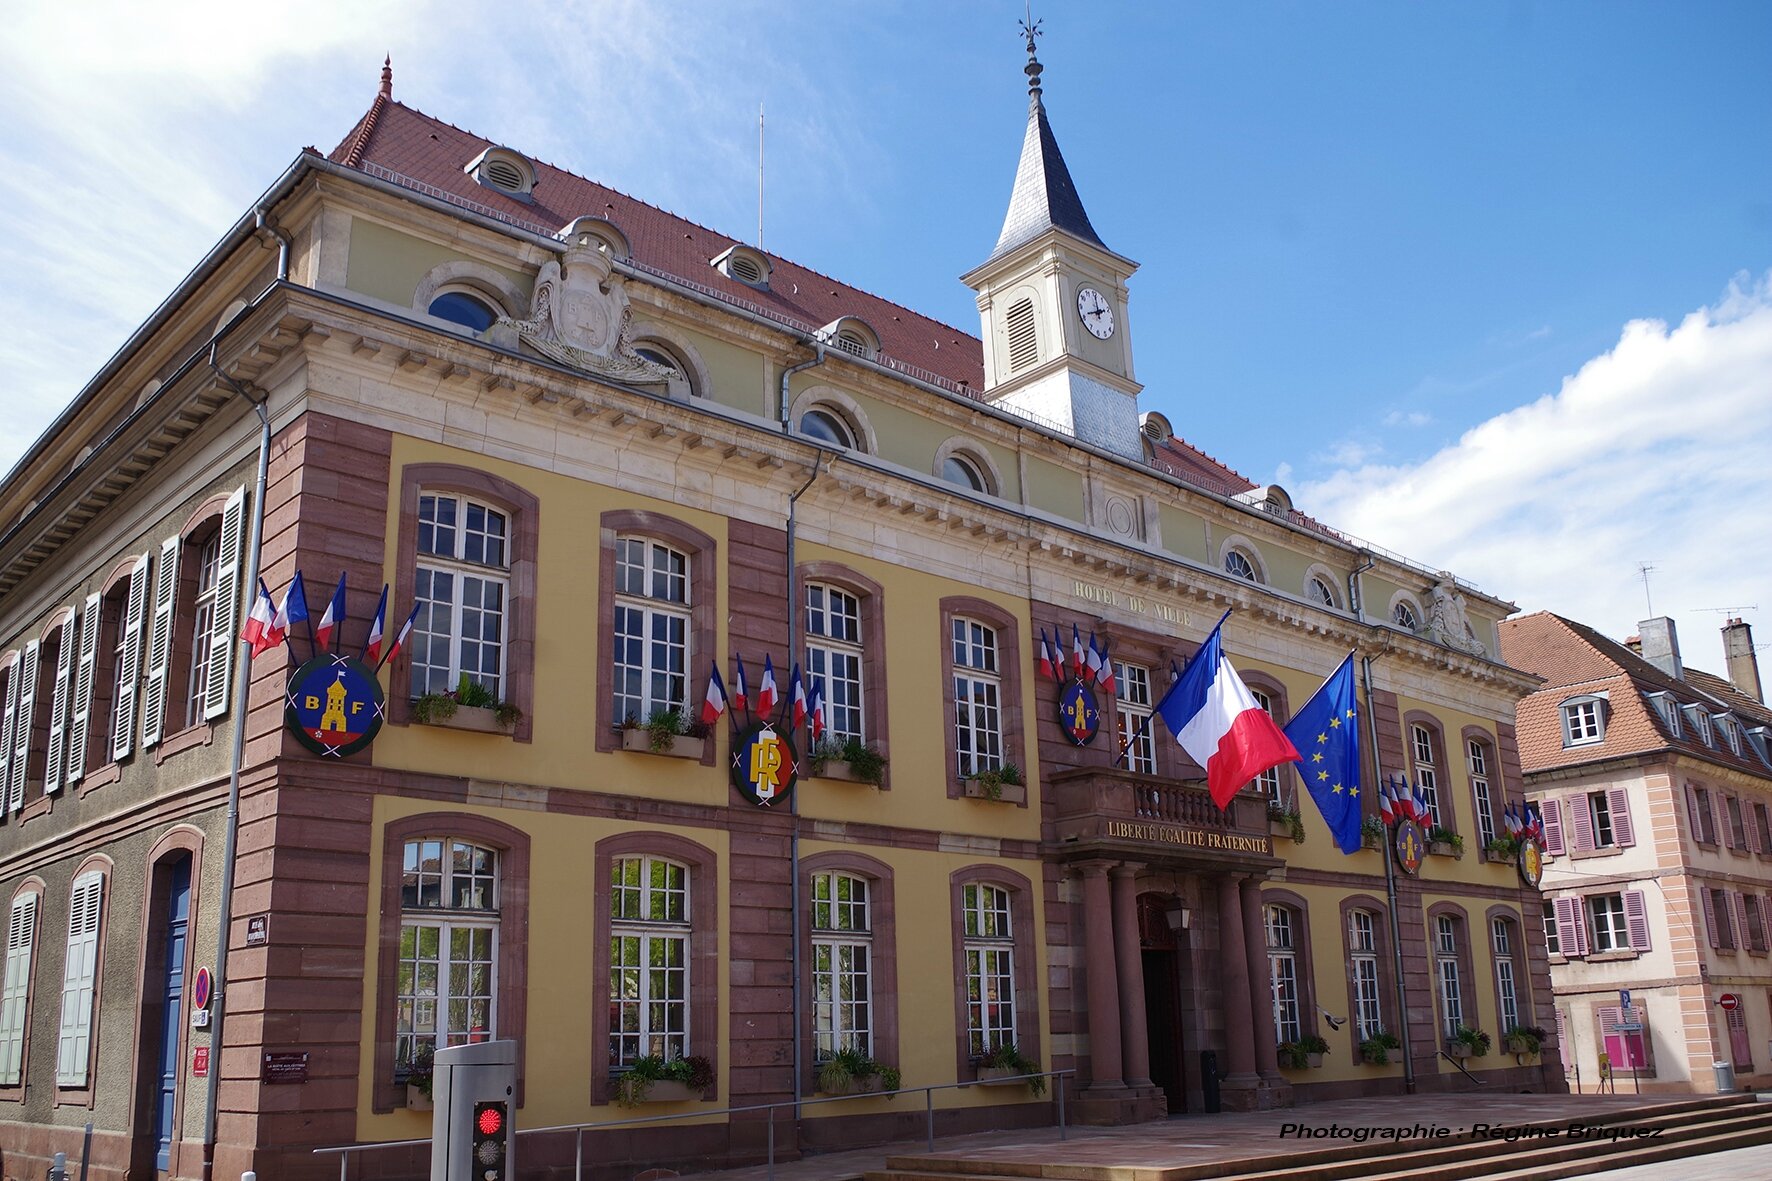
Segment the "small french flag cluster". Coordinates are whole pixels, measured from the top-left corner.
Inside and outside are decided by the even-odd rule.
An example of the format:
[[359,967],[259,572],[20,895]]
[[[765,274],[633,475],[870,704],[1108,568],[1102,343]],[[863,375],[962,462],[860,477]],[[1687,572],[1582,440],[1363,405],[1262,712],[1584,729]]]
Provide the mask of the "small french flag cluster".
[[[313,624],[307,605],[302,574],[297,571],[281,602],[276,604],[263,580],[259,582],[252,607],[242,627],[241,639],[249,645],[253,658],[286,643],[295,623],[309,624],[311,656],[324,651],[337,651],[336,642],[345,613],[346,577],[342,572],[334,593],[317,625]],[[404,646],[414,626],[421,605],[416,603],[390,645],[383,651],[389,590],[385,584],[361,659],[378,670],[395,657]]]

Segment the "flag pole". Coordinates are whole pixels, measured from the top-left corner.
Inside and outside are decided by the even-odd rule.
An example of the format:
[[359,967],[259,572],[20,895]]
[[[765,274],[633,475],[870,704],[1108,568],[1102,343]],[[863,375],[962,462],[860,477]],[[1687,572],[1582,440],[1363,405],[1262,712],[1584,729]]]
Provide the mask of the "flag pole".
[[[1415,1094],[1417,1089],[1412,1051],[1402,951],[1397,882],[1392,848],[1380,849],[1385,871],[1388,916],[1401,1046],[1403,1057],[1405,1094]],[[1366,717],[1373,750],[1375,780],[1381,776],[1379,737],[1373,700],[1372,657],[1361,656],[1362,675]]]

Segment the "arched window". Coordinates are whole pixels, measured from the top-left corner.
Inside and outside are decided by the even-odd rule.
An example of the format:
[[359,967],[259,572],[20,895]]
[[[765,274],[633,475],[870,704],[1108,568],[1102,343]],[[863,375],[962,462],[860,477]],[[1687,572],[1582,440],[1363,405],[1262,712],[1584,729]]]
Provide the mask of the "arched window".
[[239,603],[245,494],[244,485],[230,496],[214,498],[197,508],[180,533],[163,541],[151,579],[153,588],[151,620],[146,621],[147,647],[146,681],[141,700],[141,732],[143,748],[159,743],[163,735],[221,716],[229,707]]
[[1349,967],[1350,991],[1356,1040],[1364,1041],[1384,1031],[1381,962],[1380,916],[1374,911],[1366,909],[1352,909],[1347,912],[1347,951]]
[[1493,744],[1483,732],[1473,733],[1466,730],[1466,758],[1474,812],[1476,817],[1479,841],[1485,850],[1497,835],[1491,777],[1494,765],[1492,757]]
[[1439,728],[1423,716],[1422,720],[1409,720],[1407,724],[1409,735],[1409,747],[1414,781],[1427,801],[1430,827],[1454,830],[1452,808],[1444,805],[1439,794],[1441,771],[1444,765]]
[[801,434],[850,450],[855,446],[853,431],[838,414],[828,409],[820,408],[806,411],[801,417],[799,427]]
[[1253,582],[1260,582],[1259,577],[1254,564],[1248,556],[1241,551],[1232,549],[1226,552],[1224,562],[1224,570],[1234,577]]
[[1323,606],[1334,608],[1338,606],[1337,600],[1333,589],[1327,580],[1321,577],[1313,576],[1307,582],[1306,589],[1307,597]]
[[81,1088],[89,1086],[97,1015],[102,922],[108,874],[105,869],[91,869],[74,878],[70,892],[70,919],[64,966],[56,1076],[57,1088]]
[[987,485],[975,462],[966,456],[952,455],[945,459],[941,470],[943,478],[954,484],[979,492],[987,491]]
[[967,1035],[970,1052],[974,1057],[984,1057],[1003,1046],[1017,1043],[1015,959],[1016,952],[1010,892],[998,886],[974,881],[962,887],[964,953],[963,973],[967,1008]]
[[822,687],[826,713],[825,732],[831,742],[841,744],[852,739],[865,742],[864,681],[864,655],[861,599],[840,586],[810,581],[805,586],[807,665],[809,676]]
[[1011,306],[1005,318],[1006,339],[1008,347],[1009,371],[1018,371],[1036,363],[1039,357],[1035,309],[1032,300],[1024,298]]
[[466,327],[471,333],[478,334],[490,328],[500,314],[485,300],[463,291],[453,290],[439,295],[431,301],[427,309],[428,314]]
[[1491,919],[1491,943],[1497,981],[1497,996],[1499,1023],[1498,1034],[1505,1037],[1508,1031],[1521,1025],[1521,1010],[1520,983],[1524,977],[1520,957],[1523,953],[1523,946],[1519,936],[1519,924],[1509,917],[1497,916]]
[[16,1098],[21,1098],[27,1040],[26,1022],[34,977],[34,958],[42,893],[41,884],[33,880],[21,886],[12,899],[8,914],[5,943],[0,949],[3,954],[3,973],[0,977],[0,1095],[12,1088],[19,1088]]
[[1417,611],[1413,605],[1406,601],[1400,601],[1394,604],[1392,611],[1392,623],[1400,629],[1413,634],[1419,631],[1419,623]]
[[1471,954],[1465,915],[1462,909],[1451,903],[1441,903],[1429,910],[1429,926],[1436,992],[1442,1037],[1450,1040],[1460,1027],[1472,1024],[1466,1018],[1471,972]]

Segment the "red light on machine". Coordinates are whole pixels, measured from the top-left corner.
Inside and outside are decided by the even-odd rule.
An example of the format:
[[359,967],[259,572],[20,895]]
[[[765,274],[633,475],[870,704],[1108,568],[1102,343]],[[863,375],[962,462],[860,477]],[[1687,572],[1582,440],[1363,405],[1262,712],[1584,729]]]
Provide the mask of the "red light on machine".
[[476,1128],[481,1135],[490,1137],[499,1134],[504,1128],[504,1113],[501,1105],[486,1104],[481,1106],[476,1116]]

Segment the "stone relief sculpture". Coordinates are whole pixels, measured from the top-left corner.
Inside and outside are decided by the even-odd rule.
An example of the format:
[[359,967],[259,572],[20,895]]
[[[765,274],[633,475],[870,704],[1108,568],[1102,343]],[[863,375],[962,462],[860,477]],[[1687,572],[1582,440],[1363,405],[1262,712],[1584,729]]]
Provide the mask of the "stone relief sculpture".
[[567,228],[570,244],[560,261],[550,260],[539,270],[530,305],[532,314],[525,320],[501,318],[498,326],[515,331],[519,340],[550,360],[611,380],[634,385],[663,385],[669,382],[674,372],[636,354],[630,338],[632,311],[625,289],[625,277],[613,270],[612,240],[580,228],[580,224],[594,219],[582,219]]
[[1432,588],[1428,616],[1428,627],[1431,638],[1442,646],[1475,655],[1487,656],[1487,649],[1476,636],[1468,618],[1465,599],[1450,573],[1442,571],[1440,578]]

